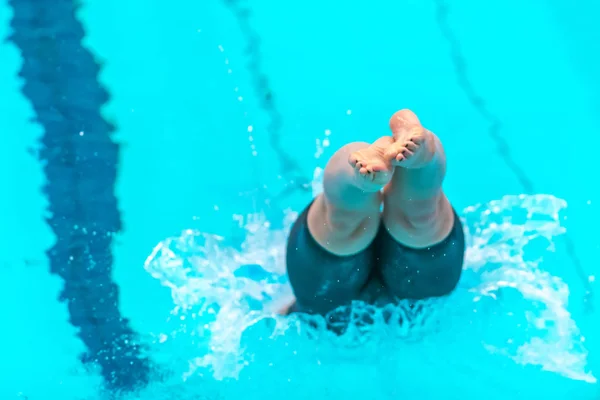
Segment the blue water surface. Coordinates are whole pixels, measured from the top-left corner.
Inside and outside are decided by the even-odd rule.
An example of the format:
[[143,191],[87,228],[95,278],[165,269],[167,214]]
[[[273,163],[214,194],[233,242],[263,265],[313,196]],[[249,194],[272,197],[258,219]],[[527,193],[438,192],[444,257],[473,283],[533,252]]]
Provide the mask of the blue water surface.
[[[501,1],[441,0],[357,3],[218,0],[199,2],[85,0],[77,8],[72,1],[0,0],[0,79],[0,187],[0,272],[4,278],[0,335],[0,399],[105,399],[117,393],[124,399],[349,398],[366,399],[597,398],[599,364],[597,275],[600,244],[593,228],[600,223],[600,190],[597,184],[596,150],[600,144],[600,55],[600,5],[591,0],[572,3],[557,0]],[[283,260],[286,233],[294,217],[321,188],[322,167],[337,148],[350,141],[371,141],[387,133],[388,117],[399,108],[411,108],[443,141],[449,161],[445,190],[464,222],[468,238],[467,262],[459,288],[449,298],[379,310],[356,304],[349,330],[339,338],[324,329],[322,318],[302,316],[280,317],[275,311],[291,297]],[[112,326],[133,334],[112,340]],[[63,173],[49,174],[49,167],[67,163]],[[103,159],[102,164],[88,164],[81,156]],[[75,190],[66,195],[51,190],[65,186]],[[69,104],[56,115],[46,107]],[[116,168],[114,178],[103,173],[105,166]],[[92,239],[102,228],[108,240]],[[83,243],[85,257],[72,250]],[[81,131],[73,121],[89,124]],[[81,157],[65,160],[65,152]]]

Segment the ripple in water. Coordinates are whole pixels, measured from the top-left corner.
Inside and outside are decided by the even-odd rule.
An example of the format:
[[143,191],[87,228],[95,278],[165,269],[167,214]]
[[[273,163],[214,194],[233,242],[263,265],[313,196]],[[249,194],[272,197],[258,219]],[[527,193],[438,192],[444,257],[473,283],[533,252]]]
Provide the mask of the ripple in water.
[[[391,398],[402,395],[419,394],[434,375],[437,383],[451,371],[460,378],[448,378],[446,384],[460,385],[457,380],[477,378],[488,392],[491,385],[500,387],[525,371],[523,366],[534,366],[535,371],[548,371],[569,379],[592,383],[597,381],[587,367],[587,351],[576,323],[568,311],[569,289],[563,280],[545,270],[543,260],[555,250],[554,239],[565,232],[558,215],[567,207],[563,200],[547,195],[520,195],[469,207],[462,212],[468,246],[463,276],[456,291],[447,298],[424,301],[412,306],[406,303],[381,309],[356,303],[346,314],[351,326],[341,337],[329,333],[322,317],[299,315],[280,317],[275,311],[289,301],[291,294],[284,266],[286,235],[297,213],[288,211],[282,230],[273,230],[264,215],[234,216],[246,233],[242,246],[233,247],[225,238],[189,229],[158,244],[145,263],[146,271],[171,290],[174,307],[171,318],[172,330],[157,335],[153,349],[159,362],[162,353],[174,380],[201,380],[206,391],[206,382],[233,381],[244,386],[245,393],[277,394],[282,387],[275,382],[285,383],[285,390],[302,391],[302,396],[335,397],[356,395],[356,386],[343,383],[350,381],[370,386],[361,398]],[[321,171],[316,170],[314,192],[320,192],[319,179]],[[224,393],[226,385],[218,390],[219,395],[228,398]],[[412,390],[406,380],[415,381]],[[473,391],[481,393],[473,382]]]

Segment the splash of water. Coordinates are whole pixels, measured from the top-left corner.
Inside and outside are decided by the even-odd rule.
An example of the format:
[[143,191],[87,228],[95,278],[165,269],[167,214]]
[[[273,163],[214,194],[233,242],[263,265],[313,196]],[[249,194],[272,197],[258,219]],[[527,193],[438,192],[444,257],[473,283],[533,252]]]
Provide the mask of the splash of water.
[[[291,292],[285,273],[284,257],[286,235],[297,213],[288,210],[282,230],[274,230],[264,215],[233,216],[246,235],[242,245],[234,248],[225,238],[197,231],[189,230],[160,242],[145,262],[145,270],[171,290],[174,307],[172,314],[175,329],[157,336],[155,347],[171,346],[169,362],[180,378],[191,379],[201,376],[214,381],[251,377],[263,368],[270,371],[292,357],[295,371],[304,367],[306,375],[326,363],[352,365],[360,358],[361,379],[368,375],[368,364],[380,375],[384,364],[388,382],[397,379],[402,369],[397,360],[412,354],[432,368],[443,360],[471,357],[481,367],[483,357],[490,356],[490,366],[499,359],[510,360],[514,365],[533,366],[568,378],[592,383],[597,381],[587,367],[587,351],[577,325],[568,310],[569,289],[564,281],[546,270],[545,262],[554,252],[556,239],[566,231],[560,224],[560,215],[566,207],[566,201],[547,195],[520,195],[469,207],[462,212],[468,245],[464,272],[457,290],[447,298],[422,301],[416,307],[405,304],[380,308],[357,304],[345,315],[351,319],[350,328],[340,337],[327,331],[323,317],[299,315],[281,317],[276,311],[290,300]],[[313,192],[320,193],[322,170],[316,169]],[[173,365],[176,346],[180,348],[179,367]],[[364,324],[365,318],[373,322]]]

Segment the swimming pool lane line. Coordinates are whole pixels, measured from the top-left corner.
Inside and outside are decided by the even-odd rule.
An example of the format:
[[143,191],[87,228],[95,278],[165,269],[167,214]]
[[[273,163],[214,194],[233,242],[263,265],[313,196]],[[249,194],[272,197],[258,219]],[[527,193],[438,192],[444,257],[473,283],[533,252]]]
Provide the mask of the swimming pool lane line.
[[[433,0],[435,5],[436,18],[442,34],[450,46],[452,62],[456,71],[458,83],[465,94],[470,104],[483,119],[489,123],[488,135],[496,145],[498,154],[516,178],[525,193],[530,194],[536,193],[534,184],[525,171],[516,161],[513,157],[510,148],[502,135],[502,123],[499,117],[491,112],[487,107],[484,99],[475,89],[468,75],[466,59],[461,47],[460,42],[452,30],[448,21],[449,7],[446,0]],[[594,293],[586,272],[576,252],[574,242],[566,232],[563,237],[567,254],[573,265],[585,291],[583,300],[586,311],[592,313],[593,307]]]
[[262,61],[260,44],[261,40],[259,35],[250,22],[252,14],[250,8],[243,6],[240,0],[223,0],[224,5],[233,15],[246,41],[245,53],[249,60],[246,67],[251,77],[253,88],[261,109],[267,114],[269,121],[267,128],[269,142],[279,161],[281,176],[291,185],[276,195],[272,195],[271,202],[276,205],[282,199],[298,191],[311,192],[311,179],[292,156],[286,152],[281,143],[283,120],[282,115],[276,105],[274,92],[271,88],[269,80],[262,68]]
[[120,146],[111,139],[115,127],[102,118],[100,109],[109,100],[109,94],[98,82],[99,66],[90,52],[81,44],[85,36],[84,28],[76,18],[77,2],[73,0],[8,0],[13,11],[11,40],[21,51],[23,62],[19,75],[23,80],[22,92],[31,103],[36,115],[35,119],[44,129],[38,153],[47,181],[43,189],[48,201],[48,224],[56,236],[56,242],[47,252],[51,273],[58,275],[65,281],[60,300],[67,303],[71,323],[79,329],[78,335],[88,350],[81,358],[85,362],[97,364],[108,388],[123,391],[132,390],[148,382],[151,363],[141,355],[141,348],[136,342],[137,336],[119,310],[119,288],[112,279],[113,257],[111,249],[114,234],[121,229],[121,219],[114,190]]

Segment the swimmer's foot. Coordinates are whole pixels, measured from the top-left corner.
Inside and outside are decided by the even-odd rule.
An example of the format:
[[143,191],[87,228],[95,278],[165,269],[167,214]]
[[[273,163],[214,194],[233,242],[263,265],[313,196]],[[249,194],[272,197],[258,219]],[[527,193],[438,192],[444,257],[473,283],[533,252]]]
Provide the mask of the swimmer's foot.
[[[456,284],[455,280],[443,274],[451,273],[453,267],[449,249],[447,263],[436,264],[434,253],[430,253],[431,247],[444,241],[452,233],[455,222],[455,215],[452,207],[442,190],[446,167],[445,153],[441,142],[437,136],[423,127],[415,114],[408,110],[402,110],[395,113],[390,120],[390,126],[395,142],[385,153],[390,162],[396,166],[394,176],[384,191],[384,206],[382,216],[382,224],[393,239],[404,246],[419,250],[423,259],[410,268],[396,262],[397,255],[392,252],[380,254],[380,278],[392,297],[401,298],[417,299],[448,294]],[[449,248],[458,244],[458,240],[452,239]],[[457,254],[464,250],[457,247],[452,250]],[[435,285],[449,283],[442,287]],[[407,280],[401,277],[413,277]],[[423,280],[424,276],[431,277]]]
[[390,146],[394,144],[394,138],[387,136],[379,139],[369,146],[360,150],[351,153],[348,159],[349,164],[353,167],[355,172],[357,185],[360,189],[369,192],[375,192],[380,190],[389,183],[393,175],[394,169],[390,158],[386,158],[386,152]]
[[453,210],[442,190],[442,185],[446,168],[446,161],[443,147],[437,136],[423,127],[415,114],[408,110],[402,110],[395,113],[390,120],[390,126],[395,141],[386,151],[386,158],[396,167],[393,178],[384,190],[383,222],[394,239],[410,247],[421,248],[442,241],[452,228],[454,217]]
[[386,150],[385,157],[392,165],[412,169],[422,168],[432,161],[434,157],[436,147],[435,140],[435,136],[421,125],[412,112],[408,110],[402,110],[395,113],[390,120],[390,127],[392,131],[394,141]]

